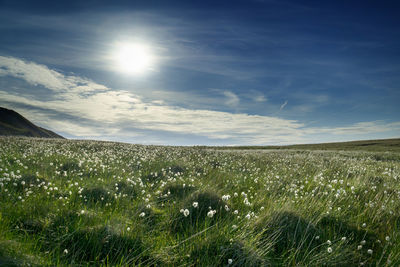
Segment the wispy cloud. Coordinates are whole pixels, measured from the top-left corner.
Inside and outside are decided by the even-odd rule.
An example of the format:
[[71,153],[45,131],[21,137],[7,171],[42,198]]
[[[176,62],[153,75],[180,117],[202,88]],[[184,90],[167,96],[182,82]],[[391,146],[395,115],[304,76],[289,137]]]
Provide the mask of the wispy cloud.
[[227,99],[225,103],[229,106],[237,106],[239,104],[240,100],[238,96],[234,93],[228,90],[226,90],[222,93],[226,96]]
[[34,86],[40,85],[53,91],[64,92],[80,92],[101,91],[108,90],[107,87],[96,83],[88,79],[76,76],[66,76],[54,70],[49,69],[47,66],[25,61],[11,57],[0,56],[0,76],[7,75],[22,79]]
[[384,121],[378,120],[377,121],[363,122],[359,122],[349,126],[335,127],[327,127],[309,128],[305,131],[310,134],[319,133],[327,133],[337,135],[356,135],[364,133],[379,133],[391,131],[398,131],[399,134],[400,126],[400,122],[396,122],[388,123]]
[[[72,136],[83,138],[92,137],[99,139],[115,138],[135,140],[135,136],[141,135],[145,131],[158,131],[161,139],[164,133],[182,134],[205,137],[210,139],[223,140],[233,144],[257,144],[300,143],[309,140],[308,135],[324,134],[328,136],[341,135],[350,135],[380,132],[398,131],[400,127],[400,122],[390,123],[379,121],[359,123],[344,127],[332,128],[310,128],[305,124],[298,121],[269,116],[251,115],[244,113],[234,113],[202,109],[192,109],[169,105],[161,101],[145,101],[139,96],[126,91],[112,89],[85,78],[73,75],[66,75],[51,69],[46,66],[9,57],[0,57],[0,76],[10,76],[22,79],[32,86],[33,91],[39,86],[48,88],[52,98],[48,100],[43,100],[40,95],[33,97],[27,97],[16,92],[0,91],[0,103],[17,104],[28,107],[35,121],[56,131],[66,133]],[[238,96],[229,90],[223,92],[227,99],[227,104],[237,105],[240,101]],[[52,111],[66,115],[63,119],[50,117],[44,110]],[[286,100],[281,109],[288,105]]]
[[256,102],[263,102],[267,101],[267,98],[263,95],[258,95],[260,96],[256,96],[252,99]]
[[255,102],[260,102],[258,103],[265,102],[268,100],[266,96],[262,93],[258,91],[254,90],[250,90],[250,99],[251,99]]
[[280,110],[283,110],[286,106],[288,103],[287,99],[280,107]]

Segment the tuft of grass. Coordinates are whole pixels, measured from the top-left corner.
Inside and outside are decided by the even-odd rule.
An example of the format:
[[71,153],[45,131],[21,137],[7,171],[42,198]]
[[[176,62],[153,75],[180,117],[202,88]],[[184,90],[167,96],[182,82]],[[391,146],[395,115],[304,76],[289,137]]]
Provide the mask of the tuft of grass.
[[85,203],[89,205],[104,205],[113,201],[114,201],[114,197],[105,188],[97,186],[98,187],[86,188],[80,192],[84,202]]
[[101,228],[77,230],[62,237],[58,244],[61,250],[66,251],[61,259],[65,262],[87,263],[96,264],[119,264],[124,263],[136,264],[148,259],[144,254],[140,259],[141,254],[145,251],[144,245],[139,237],[123,236],[114,232],[109,227],[99,227]]
[[274,212],[259,220],[255,226],[255,231],[259,236],[259,245],[261,248],[266,247],[270,258],[277,259],[283,259],[289,256],[294,250],[296,252],[294,261],[300,261],[310,253],[318,252],[321,248],[322,241],[321,234],[324,233],[310,221],[293,212],[287,211],[280,211],[278,212]]
[[196,190],[196,187],[192,186],[187,186],[182,184],[176,183],[171,183],[164,187],[164,189],[162,192],[163,198],[165,198],[167,200],[171,198],[176,199],[181,199],[187,196],[191,193]]
[[[181,211],[181,209],[177,210],[172,214],[171,223],[171,231],[174,233],[183,233],[187,232],[191,233],[203,229],[220,221],[228,218],[231,214],[224,209],[226,204],[217,193],[210,191],[199,191],[194,193],[183,202],[182,209],[186,209],[190,212],[186,217]],[[198,203],[195,208],[194,203]],[[213,212],[212,216],[208,213]]]
[[137,188],[125,181],[120,181],[114,184],[114,185],[117,194],[121,194],[132,199],[136,199],[138,197],[139,193]]

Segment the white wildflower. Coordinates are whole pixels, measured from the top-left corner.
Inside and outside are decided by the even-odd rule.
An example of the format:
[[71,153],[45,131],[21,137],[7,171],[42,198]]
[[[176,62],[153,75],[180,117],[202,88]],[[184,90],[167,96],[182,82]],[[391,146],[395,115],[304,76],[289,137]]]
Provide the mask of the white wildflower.
[[188,216],[190,212],[188,211],[190,210],[186,209],[183,211],[183,214],[186,218]]
[[212,218],[216,212],[216,210],[210,210],[207,214],[208,217]]
[[228,199],[232,196],[228,195],[223,195],[222,198],[223,202],[224,201],[230,200]]

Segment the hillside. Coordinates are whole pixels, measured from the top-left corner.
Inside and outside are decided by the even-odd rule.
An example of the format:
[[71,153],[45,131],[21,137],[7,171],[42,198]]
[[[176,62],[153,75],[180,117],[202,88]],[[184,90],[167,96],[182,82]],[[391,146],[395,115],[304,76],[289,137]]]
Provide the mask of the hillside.
[[0,135],[13,136],[25,136],[32,137],[55,138],[63,138],[63,137],[49,130],[37,126],[31,122],[15,111],[0,107]]

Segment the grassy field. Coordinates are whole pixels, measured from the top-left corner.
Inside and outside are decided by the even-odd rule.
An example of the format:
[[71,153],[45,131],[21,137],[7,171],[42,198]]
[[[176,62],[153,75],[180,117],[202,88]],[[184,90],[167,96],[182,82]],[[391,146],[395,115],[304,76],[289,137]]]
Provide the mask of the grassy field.
[[1,137],[0,142],[0,265],[13,266],[152,266],[400,266],[400,152],[395,144],[391,150],[364,151],[359,148],[353,151],[310,150],[306,148],[262,150],[243,149],[225,150],[209,148],[145,146],[106,142]]
[[[212,149],[227,150],[256,150],[275,149],[308,150],[347,150],[369,151],[384,152],[400,152],[400,138],[390,139],[366,140],[359,141],[339,142],[330,143],[312,144],[289,145],[285,146],[250,146],[220,147],[211,147]],[[202,146],[198,148],[208,148],[203,146]]]

